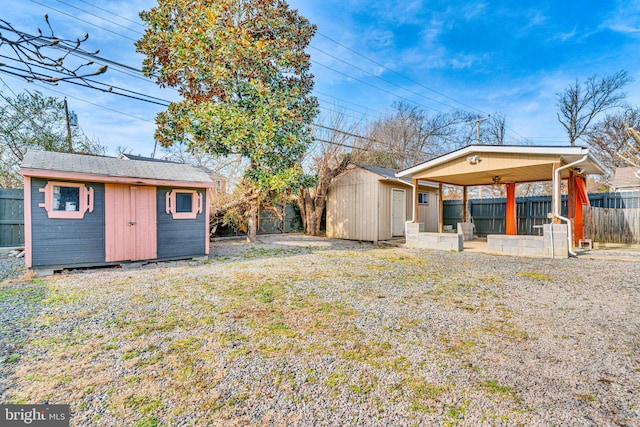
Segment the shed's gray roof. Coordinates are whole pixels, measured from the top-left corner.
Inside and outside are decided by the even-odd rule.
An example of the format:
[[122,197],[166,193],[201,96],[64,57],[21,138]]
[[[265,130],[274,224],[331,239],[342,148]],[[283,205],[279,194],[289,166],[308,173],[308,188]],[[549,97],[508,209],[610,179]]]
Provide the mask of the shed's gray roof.
[[[373,166],[366,165],[362,165],[358,164],[357,166],[381,176],[386,179],[403,182],[408,185],[412,185],[412,180],[408,178],[400,178],[396,177],[396,171],[391,169]],[[432,183],[424,181],[420,181],[420,185],[424,186],[433,187],[437,187],[437,184]]]
[[142,156],[138,155],[128,154],[123,153],[118,156],[119,159],[137,160],[144,161],[160,162],[169,163],[179,163],[168,160],[164,159],[160,159]]
[[83,155],[44,151],[29,150],[24,157],[21,167],[25,169],[31,169],[45,171],[66,172],[70,173],[116,177],[161,180],[181,182],[204,183],[212,183],[211,179],[205,172],[190,165],[166,162],[153,162],[137,160],[121,159],[113,157]]
[[636,189],[640,188],[640,169],[633,167],[622,167],[615,170],[614,176],[611,182],[611,186],[617,189],[622,189],[629,188]]
[[[358,164],[358,166],[377,174],[385,178],[396,179],[396,173],[397,171],[390,169],[379,167],[366,165],[362,165]],[[402,180],[410,183],[412,181],[409,179]]]

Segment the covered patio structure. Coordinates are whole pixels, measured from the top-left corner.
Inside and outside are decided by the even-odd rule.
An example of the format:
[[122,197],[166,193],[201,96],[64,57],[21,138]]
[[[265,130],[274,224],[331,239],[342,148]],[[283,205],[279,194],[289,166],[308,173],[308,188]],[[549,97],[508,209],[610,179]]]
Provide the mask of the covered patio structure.
[[[463,235],[473,239],[473,226],[469,221],[467,200],[469,187],[488,185],[504,185],[506,189],[506,235],[487,235],[488,251],[521,255],[563,257],[574,254],[573,247],[582,237],[582,204],[589,204],[586,188],[586,175],[604,175],[607,170],[600,160],[587,148],[572,146],[561,147],[541,146],[470,145],[397,173],[397,178],[410,178],[416,187],[418,181],[431,181],[439,184],[439,233],[419,233],[420,219],[417,214],[417,197],[414,193],[414,212],[413,221],[407,222],[407,246],[452,250],[463,250]],[[515,195],[517,184],[552,181],[553,187],[552,212],[548,213],[551,223],[544,226],[543,236],[517,236]],[[456,235],[444,233],[442,188],[444,184],[463,187],[463,221]],[[564,179],[568,181],[568,217],[561,216],[561,183]]]

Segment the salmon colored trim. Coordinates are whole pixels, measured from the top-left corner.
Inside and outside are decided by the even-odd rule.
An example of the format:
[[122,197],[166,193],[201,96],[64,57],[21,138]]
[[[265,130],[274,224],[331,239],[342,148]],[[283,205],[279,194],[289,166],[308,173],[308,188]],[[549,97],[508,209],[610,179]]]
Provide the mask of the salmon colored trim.
[[32,268],[32,224],[31,201],[31,178],[25,175],[24,180],[24,223],[25,245],[25,268]]
[[[210,204],[208,196],[209,191],[205,191],[204,195],[205,211],[206,218],[205,219],[205,254],[209,256],[210,248]],[[212,191],[212,189],[209,190]]]
[[[192,190],[172,189],[171,192],[166,193],[165,197],[166,203],[166,213],[172,215],[172,219],[195,219],[197,215],[202,213],[202,195],[196,190]],[[186,193],[192,195],[192,203],[191,212],[175,212],[177,193]]]
[[[39,192],[44,193],[45,202],[39,204],[39,208],[44,208],[47,212],[48,218],[53,219],[83,219],[86,212],[93,212],[94,208],[94,189],[91,187],[87,189],[83,183],[76,183],[49,181],[44,188],[39,188]],[[62,187],[74,187],[79,188],[79,204],[78,211],[53,210],[53,191],[55,186]]]
[[107,262],[150,259],[157,258],[157,203],[156,199],[157,187],[120,185],[116,184],[105,184],[105,258]]
[[92,182],[116,183],[149,186],[189,187],[202,188],[213,188],[216,183],[162,180],[143,178],[110,176],[95,174],[88,174],[73,172],[67,172],[33,169],[23,168],[20,173],[26,177],[65,179]]

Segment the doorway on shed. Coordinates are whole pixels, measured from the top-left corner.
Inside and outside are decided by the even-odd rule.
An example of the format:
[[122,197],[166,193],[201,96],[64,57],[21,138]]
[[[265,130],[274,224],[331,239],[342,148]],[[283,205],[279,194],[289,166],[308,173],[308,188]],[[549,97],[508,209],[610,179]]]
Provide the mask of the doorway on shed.
[[157,258],[157,234],[156,229],[157,225],[156,206],[156,187],[146,186],[137,186],[117,184],[105,184],[105,254],[107,262],[122,261],[132,261]]
[[397,237],[404,236],[404,230],[406,219],[406,191],[402,189],[392,189],[391,217],[392,237]]

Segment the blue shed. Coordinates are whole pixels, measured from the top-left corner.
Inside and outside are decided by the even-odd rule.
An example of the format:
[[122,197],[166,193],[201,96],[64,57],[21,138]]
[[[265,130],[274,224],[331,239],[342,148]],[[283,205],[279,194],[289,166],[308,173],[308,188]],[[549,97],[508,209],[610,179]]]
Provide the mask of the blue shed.
[[31,150],[26,153],[21,166],[21,172],[24,177],[25,265],[30,268],[62,268],[118,264],[132,261],[177,259],[209,255],[209,193],[214,184],[205,172],[190,165],[161,161],[149,161],[101,156],[93,156]]

